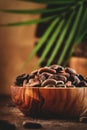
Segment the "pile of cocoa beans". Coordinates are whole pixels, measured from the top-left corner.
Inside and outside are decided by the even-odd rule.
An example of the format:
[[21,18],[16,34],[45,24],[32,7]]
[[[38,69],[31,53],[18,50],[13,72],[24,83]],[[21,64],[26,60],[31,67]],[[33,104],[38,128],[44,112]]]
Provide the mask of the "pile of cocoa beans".
[[52,65],[48,67],[47,66],[39,68],[40,69],[35,70],[29,74],[23,74],[16,77],[15,84],[17,86],[35,87],[87,87],[87,79],[80,74],[79,74],[73,69],[69,67],[65,67],[65,68],[59,65],[53,64],[55,65]]

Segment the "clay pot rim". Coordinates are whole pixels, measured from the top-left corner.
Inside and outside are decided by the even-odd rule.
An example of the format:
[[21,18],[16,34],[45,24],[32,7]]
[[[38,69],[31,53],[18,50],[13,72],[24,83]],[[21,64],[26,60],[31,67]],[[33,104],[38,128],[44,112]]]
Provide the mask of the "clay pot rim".
[[72,86],[64,88],[65,87],[33,87],[29,86],[31,87],[27,86],[22,86],[12,85],[11,88],[19,88],[19,89],[23,88],[36,89],[55,89],[64,90],[62,89],[67,90],[71,89],[69,90],[76,89],[80,89],[87,88],[87,87],[72,87]]

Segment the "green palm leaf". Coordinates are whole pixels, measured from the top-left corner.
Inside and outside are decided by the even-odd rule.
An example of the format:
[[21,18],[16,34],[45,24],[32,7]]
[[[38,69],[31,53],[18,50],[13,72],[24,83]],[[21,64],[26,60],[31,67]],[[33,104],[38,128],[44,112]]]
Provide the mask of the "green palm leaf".
[[53,21],[46,31],[45,33],[41,38],[36,46],[33,50],[31,54],[31,56],[30,54],[26,61],[26,64],[25,62],[23,69],[25,67],[36,54],[41,47],[44,43],[54,28],[57,23],[59,22],[60,18],[59,16],[58,18],[57,18],[54,20]]
[[73,17],[75,12],[73,10],[73,12],[70,17],[66,24],[65,25],[65,26],[62,32],[61,33],[60,37],[58,38],[57,43],[54,49],[53,50],[52,54],[49,59],[47,63],[47,66],[51,64],[53,60],[59,49],[63,41],[68,30]]
[[68,49],[72,42],[72,40],[74,36],[77,26],[81,16],[83,8],[83,6],[80,6],[79,10],[78,11],[77,16],[73,25],[69,36],[65,44],[65,46],[61,55],[58,61],[58,64],[61,64],[64,59],[66,53]]
[[63,67],[64,66],[65,67],[69,61],[74,51],[74,47],[72,47],[68,55],[68,57],[64,63]]
[[51,16],[40,19],[28,20],[30,21],[17,22],[12,23],[2,24],[0,26],[8,26],[6,27],[11,26],[24,26],[25,24],[25,26],[33,24],[36,24],[48,21],[56,17],[56,15],[52,16]]
[[22,0],[20,1],[25,1],[34,2],[42,4],[65,4],[63,5],[67,4],[71,4],[75,3],[75,0]]
[[80,44],[81,42],[87,34],[87,30],[85,31],[81,34],[81,35],[76,41],[76,45]]
[[85,8],[84,11],[82,19],[80,20],[80,24],[78,32],[76,37],[76,41],[80,38],[81,40],[80,36],[84,33],[85,30],[86,32],[85,28],[87,28],[87,8]]
[[[80,44],[83,39],[84,39],[85,35],[87,35],[87,31],[85,31],[77,40],[75,43],[75,44],[71,49],[69,53],[68,57],[64,64],[64,66],[66,66],[70,59],[75,50],[76,47]],[[75,47],[74,48],[74,46],[75,46]]]
[[64,6],[66,7],[62,7],[50,9],[38,9],[26,10],[28,9],[25,10],[21,9],[23,10],[18,10],[14,9],[16,10],[11,9],[9,10],[10,9],[0,10],[2,12],[10,13],[21,14],[38,14],[47,13],[58,12],[62,12],[66,10],[67,8],[68,10],[68,6]]
[[58,25],[52,36],[49,40],[46,46],[46,48],[45,48],[43,53],[42,54],[40,59],[39,60],[38,65],[40,65],[40,64],[44,59],[52,46],[53,45],[55,40],[60,32],[64,24],[65,20],[63,18],[61,22],[60,23],[59,25],[58,23]]

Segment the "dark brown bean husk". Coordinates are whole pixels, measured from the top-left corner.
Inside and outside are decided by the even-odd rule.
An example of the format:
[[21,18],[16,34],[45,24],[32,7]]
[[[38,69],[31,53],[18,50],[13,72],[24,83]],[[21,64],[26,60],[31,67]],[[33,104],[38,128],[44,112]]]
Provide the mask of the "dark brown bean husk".
[[48,77],[52,75],[52,74],[45,72],[41,73],[43,74],[39,74],[39,79],[41,83],[47,79]]
[[23,85],[23,81],[26,80],[27,83],[29,79],[29,74],[24,74],[26,73],[23,74],[16,77],[15,85],[22,86]]
[[74,80],[73,83],[72,81],[73,85],[78,86],[76,85],[80,83],[80,82],[79,78],[76,76],[74,76]]
[[66,72],[70,74],[75,74],[76,76],[76,71],[74,69],[67,67],[65,68],[65,72]]
[[57,83],[56,87],[67,87],[65,86],[63,81],[57,81]]
[[57,73],[56,72],[56,70],[51,69],[47,67],[43,67],[45,68],[41,68],[38,70],[38,74],[42,74],[43,72],[47,72],[53,74]]
[[56,80],[52,79],[48,79],[44,81],[41,85],[42,87],[43,85],[43,87],[48,85],[51,84],[56,86],[56,82],[57,84]]
[[57,85],[62,84],[64,84],[64,82],[60,80],[61,81],[57,81]]
[[38,129],[43,128],[41,124],[36,122],[26,121],[23,122],[23,127],[29,129]]
[[85,117],[80,117],[80,122],[87,123],[87,117],[83,116]]
[[58,81],[59,80],[63,81],[64,82],[68,81],[67,80],[67,78],[66,77],[59,74],[56,74],[51,76],[47,79],[54,79]]
[[66,71],[62,71],[56,74],[64,76],[68,79],[70,76],[70,74],[65,72]]
[[83,87],[81,86],[87,87],[87,83],[84,81],[79,82],[76,86],[79,87]]
[[80,74],[76,75],[78,76],[78,78],[82,81],[86,79]]
[[65,84],[67,87],[72,86],[72,82],[71,81],[67,81]]
[[63,71],[64,71],[64,67],[57,65],[52,65],[48,68],[55,69],[57,73]]
[[31,75],[37,75],[38,70],[35,70],[31,72]]

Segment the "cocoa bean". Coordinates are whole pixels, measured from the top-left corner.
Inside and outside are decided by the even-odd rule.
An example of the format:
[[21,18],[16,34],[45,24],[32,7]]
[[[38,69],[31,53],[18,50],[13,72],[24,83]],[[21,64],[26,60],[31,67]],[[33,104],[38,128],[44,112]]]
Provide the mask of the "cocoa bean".
[[27,121],[23,121],[23,127],[27,129],[38,129],[43,128],[41,124],[36,122]]
[[54,79],[58,81],[59,80],[63,81],[64,82],[68,81],[67,80],[67,78],[66,77],[59,74],[56,74],[51,76],[50,75],[49,79]]
[[38,70],[38,74],[40,74],[44,72],[49,72],[47,73],[55,74],[56,72],[56,70],[51,69],[47,67],[43,67],[45,68],[41,68]]
[[23,81],[26,80],[27,83],[29,79],[29,74],[23,74],[18,76],[17,77],[15,83],[15,85],[22,86],[23,85]]
[[75,74],[76,75],[77,74],[75,70],[71,68],[67,67],[65,68],[65,72],[66,72],[70,74]]
[[55,69],[57,73],[63,71],[64,69],[64,67],[57,65],[52,65],[48,68]]
[[57,86],[56,85],[56,82],[57,84],[56,80],[52,79],[48,79],[46,80],[40,85],[44,87],[50,84],[53,85]]

